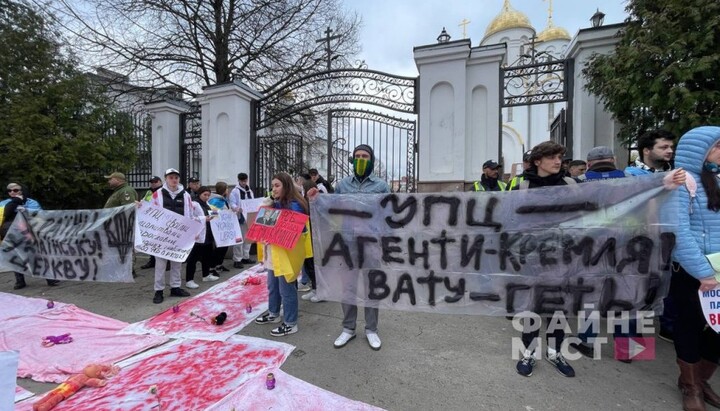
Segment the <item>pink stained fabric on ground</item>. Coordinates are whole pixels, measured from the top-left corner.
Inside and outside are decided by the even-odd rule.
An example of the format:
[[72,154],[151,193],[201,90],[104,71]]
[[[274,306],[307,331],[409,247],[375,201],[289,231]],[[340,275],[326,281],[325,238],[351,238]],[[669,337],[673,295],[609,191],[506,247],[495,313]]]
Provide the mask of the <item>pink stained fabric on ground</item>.
[[[267,274],[261,271],[261,266],[257,265],[191,298],[186,299],[177,305],[177,312],[170,308],[151,318],[130,325],[121,332],[125,334],[153,334],[173,338],[199,339],[204,340],[224,341],[242,329],[268,308]],[[227,319],[220,327],[211,323],[211,319],[222,312],[227,312]],[[250,313],[245,312],[248,304],[253,308]]]
[[36,298],[25,297],[13,294],[0,292],[0,307],[3,307],[0,311],[0,323],[11,318],[27,316],[39,313],[50,309],[60,308],[68,305],[68,304],[57,302],[52,302],[53,308],[48,308],[48,304],[49,300]]
[[[0,322],[0,350],[16,350],[20,352],[18,371],[18,377],[23,378],[27,377],[39,382],[62,382],[71,374],[79,373],[88,363],[113,363],[168,341],[166,337],[154,336],[117,335],[118,331],[126,327],[127,323],[88,312],[73,305],[65,305],[26,316],[13,318]],[[63,335],[69,332],[74,340],[70,343],[46,347],[41,345],[42,337]]]
[[270,370],[274,375],[276,382],[274,389],[268,390],[265,384],[267,373],[256,376],[249,380],[233,393],[213,406],[209,407],[205,411],[258,410],[326,411],[342,410],[347,411],[379,411],[384,409],[346,398],[313,385],[290,375],[279,370],[280,369]]
[[[157,409],[158,399],[161,404],[160,410],[204,410],[221,400],[243,385],[244,382],[258,375],[262,376],[281,365],[295,347],[287,344],[250,337],[234,336],[227,341],[186,340],[174,342],[147,353],[140,354],[131,364],[126,366],[102,388],[83,388],[76,394],[56,406],[52,411],[85,411],[112,410],[135,411]],[[16,405],[16,411],[31,411],[34,399]],[[157,386],[157,394],[151,394],[150,389]]]

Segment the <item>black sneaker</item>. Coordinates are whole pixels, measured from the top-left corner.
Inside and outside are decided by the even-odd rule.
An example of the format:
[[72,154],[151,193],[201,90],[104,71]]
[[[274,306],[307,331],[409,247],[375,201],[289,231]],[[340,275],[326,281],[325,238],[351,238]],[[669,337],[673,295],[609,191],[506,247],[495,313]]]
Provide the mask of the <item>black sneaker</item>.
[[255,319],[255,323],[260,324],[262,324],[279,323],[281,320],[279,316],[278,317],[274,316],[269,313],[266,313],[261,316]]
[[528,377],[532,375],[533,371],[533,367],[535,366],[536,361],[532,354],[528,356],[526,356],[519,360],[516,366],[516,371],[517,369],[518,374]]
[[46,280],[48,286],[57,286],[60,282],[59,280]]
[[233,263],[233,267],[236,268],[242,268],[244,267],[242,263],[243,262],[237,261]]
[[157,291],[156,291],[153,299],[153,303],[158,304],[162,303],[164,300],[163,291],[161,290]]
[[566,377],[574,377],[575,373],[574,369],[570,366],[561,354],[557,353],[553,359],[548,355],[546,356],[546,360],[553,365],[554,365],[559,373]]
[[250,259],[242,259],[240,262],[243,264],[255,264],[255,261],[254,261]]
[[283,322],[280,326],[272,330],[271,331],[271,335],[276,337],[289,335],[295,333],[299,330],[297,325],[290,326],[292,325],[288,325]]
[[180,297],[187,297],[191,295],[190,293],[183,289],[178,287],[179,288],[171,288],[170,293],[171,296]]
[[222,265],[219,265],[214,269],[218,272],[229,272],[230,270]]
[[658,334],[658,338],[665,341],[670,343],[674,343],[674,336],[672,331],[666,328],[661,328]]
[[574,343],[570,343],[570,346],[575,349],[584,356],[590,358],[594,358],[594,350],[592,346],[584,342],[577,343],[573,342]]

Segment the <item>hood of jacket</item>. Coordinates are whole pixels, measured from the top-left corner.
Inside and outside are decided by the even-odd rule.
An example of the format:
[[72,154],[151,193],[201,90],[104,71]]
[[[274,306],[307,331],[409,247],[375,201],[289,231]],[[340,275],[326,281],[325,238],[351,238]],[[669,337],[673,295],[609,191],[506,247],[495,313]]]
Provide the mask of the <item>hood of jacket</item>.
[[681,167],[688,171],[698,175],[701,173],[705,159],[713,145],[717,143],[720,138],[720,127],[712,126],[705,126],[695,128],[689,131],[682,136],[676,148],[675,167],[677,168]]

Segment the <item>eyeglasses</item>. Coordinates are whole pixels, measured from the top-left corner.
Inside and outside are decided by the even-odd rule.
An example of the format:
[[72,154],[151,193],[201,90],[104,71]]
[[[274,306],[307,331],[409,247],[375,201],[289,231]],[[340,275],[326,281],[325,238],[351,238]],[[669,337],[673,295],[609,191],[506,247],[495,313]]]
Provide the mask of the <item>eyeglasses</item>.
[[9,188],[8,193],[13,192],[20,192],[21,190],[16,188],[14,189],[10,189]]

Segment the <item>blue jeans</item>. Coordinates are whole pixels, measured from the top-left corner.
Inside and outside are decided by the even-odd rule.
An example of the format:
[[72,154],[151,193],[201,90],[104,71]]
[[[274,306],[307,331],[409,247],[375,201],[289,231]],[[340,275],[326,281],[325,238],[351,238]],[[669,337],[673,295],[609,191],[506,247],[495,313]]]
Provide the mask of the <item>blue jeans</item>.
[[288,283],[284,276],[275,277],[273,270],[267,270],[267,279],[269,295],[269,313],[274,316],[279,316],[281,304],[282,302],[284,309],[284,323],[291,326],[297,325],[298,309],[297,282]]

